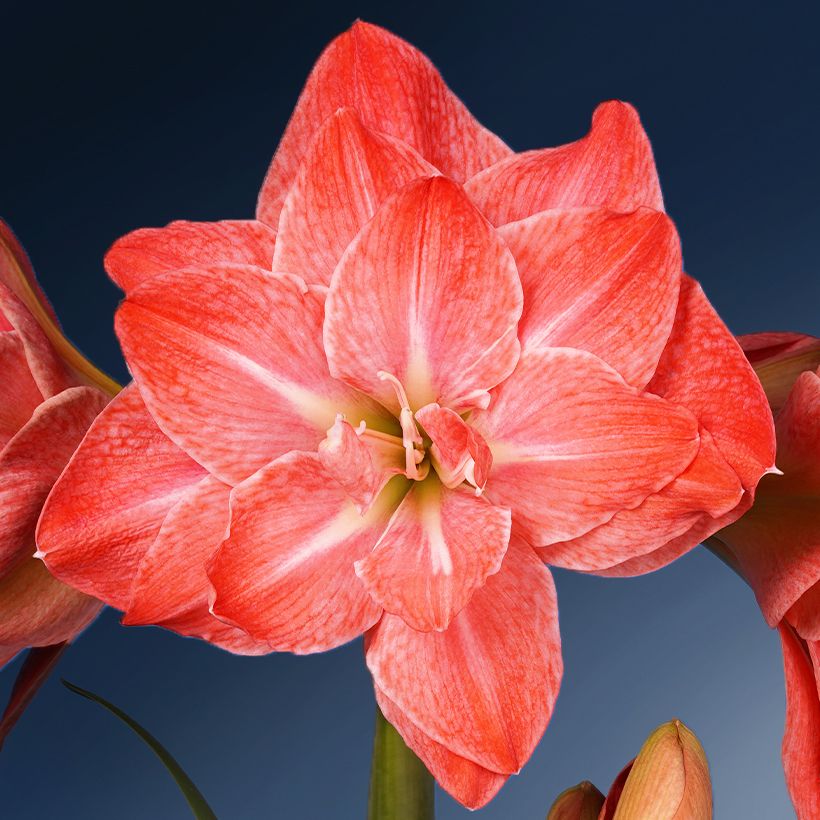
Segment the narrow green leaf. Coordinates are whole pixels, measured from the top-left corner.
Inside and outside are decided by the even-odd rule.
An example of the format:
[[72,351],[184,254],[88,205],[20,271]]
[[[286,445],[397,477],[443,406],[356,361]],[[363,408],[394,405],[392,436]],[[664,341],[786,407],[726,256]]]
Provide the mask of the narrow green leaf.
[[216,816],[199,790],[173,757],[156,738],[123,711],[98,695],[83,689],[63,679],[62,684],[71,691],[100,705],[120,719],[134,731],[152,750],[159,758],[176,782],[189,805],[194,816],[198,820],[217,820]]

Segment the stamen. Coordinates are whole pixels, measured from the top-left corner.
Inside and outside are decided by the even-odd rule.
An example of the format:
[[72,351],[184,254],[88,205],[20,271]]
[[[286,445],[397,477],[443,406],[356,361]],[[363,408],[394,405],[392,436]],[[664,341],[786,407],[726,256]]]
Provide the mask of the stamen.
[[406,392],[398,379],[393,375],[385,371],[378,371],[377,375],[381,380],[390,382],[396,393],[400,407],[400,414],[399,419],[403,435],[403,443],[406,454],[406,473],[409,478],[420,480],[422,476],[417,467],[423,458],[423,454],[416,450],[416,446],[424,443],[416,425]]

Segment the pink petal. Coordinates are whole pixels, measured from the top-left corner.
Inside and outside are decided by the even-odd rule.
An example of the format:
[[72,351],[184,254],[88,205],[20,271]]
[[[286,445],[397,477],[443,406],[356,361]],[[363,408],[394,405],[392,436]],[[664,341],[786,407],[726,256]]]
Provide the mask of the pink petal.
[[412,46],[381,28],[357,21],[351,29],[334,40],[321,55],[308,80],[275,155],[260,193],[257,209],[258,218],[271,225],[277,224],[283,201],[296,176],[298,167],[314,135],[324,121],[341,107],[354,108],[367,127],[387,134],[408,144],[443,173],[461,182],[510,153],[510,149],[477,122],[458,99],[447,87],[430,61]]
[[672,327],[676,312],[681,272],[680,244],[673,224],[663,213],[643,208],[627,215],[601,209],[575,209],[543,212],[503,227],[500,231],[515,257],[524,290],[524,311],[519,324],[519,338],[524,349],[550,346],[579,348],[597,354],[636,387],[644,387],[653,375]]
[[272,270],[299,274],[311,283],[329,284],[331,275],[343,252],[365,223],[371,219],[380,205],[399,188],[418,177],[428,177],[438,172],[407,144],[366,128],[352,109],[341,109],[325,121],[305,157],[285,202],[280,216],[276,251]]
[[0,382],[0,447],[4,446],[29,419],[37,406],[44,400],[31,373],[25,353],[23,343],[17,333],[12,330],[0,331],[0,371],[4,375]]
[[709,303],[699,285],[688,276],[683,276],[676,320],[655,375],[647,387],[650,391],[687,408],[698,418],[700,425],[709,431],[725,459],[736,472],[747,491],[753,491],[760,477],[773,466],[775,445],[773,425],[765,395],[756,376],[737,343]]
[[[616,575],[629,574],[630,560],[658,550],[671,541],[691,531],[695,538],[695,525],[704,517],[716,519],[737,507],[744,491],[735,472],[731,469],[714,444],[709,433],[705,430],[701,432],[699,452],[691,464],[667,486],[646,498],[637,508],[618,511],[608,522],[570,541],[561,542],[536,550],[548,564],[584,571],[598,571],[621,565]],[[694,539],[687,548],[694,547],[699,541]]]
[[330,377],[322,344],[323,299],[319,293],[304,288],[292,277],[276,276],[250,266],[216,266],[211,269],[177,271],[156,276],[131,293],[118,312],[116,326],[123,350],[148,408],[158,424],[172,440],[218,478],[235,485],[273,459],[293,449],[315,450],[338,413],[345,413],[357,424],[360,418],[377,427],[382,410]]
[[119,609],[126,609],[130,600],[132,583],[141,559],[153,542],[168,511],[190,487],[205,477],[205,471],[174,445],[157,427],[148,413],[135,386],[130,384],[105,409],[95,421],[48,498],[37,528],[37,545],[48,567],[57,577]]
[[353,564],[372,550],[391,512],[378,503],[362,518],[340,485],[327,474],[315,454],[293,452],[278,459],[235,488],[232,495],[230,534],[218,551],[208,573],[215,592],[212,608],[217,617],[238,626],[258,641],[266,641],[272,650],[305,653],[323,651],[341,645],[361,634],[378,620],[382,609],[374,603],[355,574]]
[[521,288],[514,262],[502,240],[468,201],[459,186],[442,176],[411,183],[385,204],[351,244],[335,272],[328,295],[324,337],[331,373],[397,412],[399,408],[392,384],[378,377],[383,370],[398,379],[407,391],[412,409],[434,401],[459,409],[475,405],[477,396],[495,385],[513,370],[520,349],[514,332],[522,307]]
[[[562,666],[554,585],[548,571],[527,545],[513,539],[500,571],[489,579],[445,632],[419,632],[406,625],[401,618],[386,614],[367,639],[367,663],[379,691],[392,702],[417,729],[450,752],[501,774],[515,773],[526,763],[549,720],[562,676]],[[402,733],[407,725],[400,721],[396,728]],[[413,745],[413,734],[404,738]]]
[[807,820],[820,817],[820,726],[820,700],[817,681],[818,644],[808,646],[793,633],[789,626],[784,624],[779,629],[783,651],[786,686],[786,720],[782,748],[783,762],[788,789],[798,817]]
[[100,602],[79,592],[75,589],[60,582],[51,575],[40,560],[30,558],[16,566],[0,579],[0,647],[13,654],[28,646],[44,646],[72,639],[96,618],[102,606]]
[[30,419],[17,433],[0,453],[0,577],[14,565],[31,557],[34,551],[34,538],[37,521],[48,494],[93,421],[106,404],[108,398],[99,391],[89,387],[70,388],[40,404]]
[[611,101],[599,105],[593,116],[591,130],[583,139],[560,147],[531,151],[506,157],[468,181],[466,187],[468,194],[494,225],[502,225],[548,209],[597,206],[628,213],[642,206],[663,211],[663,202],[650,144],[634,108],[627,103]]
[[417,483],[405,497],[372,552],[356,563],[356,571],[373,598],[387,611],[399,616],[412,628],[423,631],[444,631],[489,576],[498,572],[509,541],[511,520],[509,510],[493,506],[467,489],[447,489],[433,476],[423,482]]
[[127,293],[152,277],[169,271],[200,266],[208,267],[228,263],[253,265],[270,271],[277,234],[273,229],[257,220],[241,221],[199,222],[175,221],[163,228],[145,228],[134,231],[118,239],[106,254],[104,262],[106,270],[113,281]]
[[377,702],[386,719],[398,730],[405,742],[422,761],[441,787],[460,803],[471,809],[481,808],[493,798],[508,779],[508,775],[494,772],[451,752],[443,745],[433,740],[421,730],[376,686],[375,691]]
[[650,494],[659,490],[690,466],[700,445],[696,420],[688,411],[628,385],[612,368],[590,353],[564,348],[547,348],[523,353],[514,374],[494,391],[489,409],[474,414],[470,423],[489,441],[493,456],[493,467],[485,490],[491,502],[511,508],[514,521],[531,544],[542,546],[574,538],[611,519],[620,510],[636,507]]

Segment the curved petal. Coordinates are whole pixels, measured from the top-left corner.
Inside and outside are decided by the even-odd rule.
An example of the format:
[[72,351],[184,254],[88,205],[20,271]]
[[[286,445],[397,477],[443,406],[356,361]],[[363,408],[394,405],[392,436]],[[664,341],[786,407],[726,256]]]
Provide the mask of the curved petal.
[[501,774],[516,773],[527,761],[548,723],[560,683],[562,667],[555,592],[550,573],[525,543],[513,539],[500,571],[483,586],[445,632],[419,632],[407,626],[401,618],[386,614],[366,639],[366,659],[377,688],[394,703],[414,726],[452,753]]
[[106,254],[104,261],[105,268],[111,279],[124,291],[128,292],[154,276],[179,269],[228,263],[253,265],[270,271],[276,240],[276,232],[263,223],[252,220],[241,221],[193,222],[179,220],[161,228],[142,228],[125,235],[116,241]]
[[448,750],[445,746],[432,739],[414,724],[376,685],[375,694],[379,707],[386,718],[399,732],[406,743],[422,761],[439,785],[461,804],[471,809],[478,809],[487,804],[498,792],[510,776],[489,770]]
[[495,507],[468,489],[446,489],[434,475],[416,484],[404,498],[372,552],[355,564],[356,572],[374,599],[387,611],[399,616],[413,629],[444,631],[489,576],[499,571],[509,541],[511,520],[509,510]]
[[676,320],[655,374],[648,386],[649,391],[687,408],[697,417],[701,426],[709,431],[725,459],[736,472],[747,491],[753,491],[758,481],[774,464],[775,441],[773,423],[763,389],[736,341],[709,303],[701,288],[692,278],[683,275]]
[[465,186],[467,193],[495,226],[525,218],[544,209],[598,206],[628,213],[642,206],[663,211],[663,202],[651,148],[636,111],[631,105],[616,100],[600,104],[593,115],[591,130],[583,139],[560,147],[525,152],[507,157],[469,180]]
[[408,144],[443,173],[458,181],[463,181],[512,152],[500,139],[482,127],[448,88],[430,61],[409,44],[379,27],[359,21],[328,46],[319,59],[309,77],[271,164],[260,193],[257,209],[258,218],[271,225],[277,225],[280,210],[308,145],[324,120],[343,106],[355,109],[367,127],[387,134]]
[[132,583],[142,557],[153,542],[168,511],[189,489],[206,475],[204,470],[171,442],[159,429],[147,411],[134,384],[125,388],[103,411],[93,424],[46,501],[37,529],[37,546],[44,561],[55,576],[119,609],[126,609],[130,600]]
[[117,313],[116,328],[127,360],[150,412],[160,427],[180,447],[225,483],[236,484],[275,458],[293,449],[315,450],[340,411],[356,422],[364,418],[370,427],[384,411],[330,376],[322,343],[323,300],[317,292],[303,288],[295,278],[272,275],[250,266],[216,266],[168,273],[154,277],[130,294]]
[[807,820],[820,816],[820,707],[820,696],[817,679],[818,647],[816,643],[808,646],[793,634],[789,626],[784,624],[779,629],[783,651],[786,692],[786,718],[782,748],[783,762],[788,789],[798,817]]
[[524,309],[519,326],[519,338],[524,349],[547,347],[574,347],[594,353],[616,369],[628,383],[643,388],[653,375],[672,328],[677,305],[681,273],[680,245],[673,223],[663,213],[643,208],[627,215],[601,209],[578,209],[542,212],[524,220],[503,226],[500,230],[515,258],[524,291]]
[[30,558],[14,568],[0,579],[0,646],[16,651],[31,646],[45,646],[72,639],[95,619],[103,606],[100,602],[55,579],[48,571],[40,560]]
[[30,419],[0,453],[0,577],[13,565],[30,557],[34,551],[35,528],[44,503],[48,494],[93,421],[107,403],[107,397],[98,390],[88,387],[70,388],[40,404]]
[[495,390],[488,410],[475,413],[469,422],[488,440],[494,459],[486,491],[491,502],[511,508],[514,522],[533,545],[542,546],[574,538],[611,519],[617,511],[638,506],[648,495],[661,489],[687,468],[699,450],[698,426],[690,412],[630,386],[614,370],[592,354],[564,347],[524,352],[513,375]]
[[[570,541],[561,542],[536,550],[548,564],[583,571],[595,571],[611,568],[660,549],[666,544],[688,533],[692,533],[687,549],[694,547],[704,536],[696,539],[695,525],[705,517],[715,521],[738,506],[744,491],[737,476],[719,452],[708,432],[703,429],[700,436],[700,448],[694,461],[667,486],[646,498],[637,508],[618,511],[609,521]],[[639,574],[626,571],[622,566],[619,574]],[[687,550],[682,549],[673,557],[677,557]]]
[[[231,497],[230,533],[216,554],[208,573],[214,592],[211,609],[218,618],[240,627],[255,639],[267,642],[272,650],[305,653],[324,651],[345,643],[369,629],[380,617],[381,608],[373,602],[354,572],[354,562],[367,554],[374,546],[390,515],[383,498],[362,518],[341,486],[327,474],[316,454],[292,452],[275,461],[235,488]],[[381,495],[391,496],[390,486]]]
[[502,380],[514,368],[519,349],[515,331],[522,307],[521,287],[513,259],[502,240],[469,202],[460,187],[444,177],[434,177],[409,184],[387,202],[350,245],[333,276],[327,301],[324,339],[331,373],[398,413],[399,407],[392,385],[378,376],[385,371],[402,382],[413,408],[435,401],[458,410],[476,403],[476,397]]
[[0,381],[0,447],[4,447],[7,443],[27,422],[38,405],[44,400],[31,373],[25,353],[24,345],[17,333],[12,330],[0,331],[0,371],[4,375]]
[[32,264],[25,250],[7,223],[0,218],[0,282],[11,290],[33,313],[40,309],[56,326],[58,318],[38,282]]
[[365,223],[371,219],[380,205],[394,192],[416,178],[432,176],[438,172],[405,143],[366,128],[352,109],[341,109],[325,121],[305,157],[285,202],[280,216],[273,270],[297,274],[312,283],[329,284],[332,274],[344,251]]

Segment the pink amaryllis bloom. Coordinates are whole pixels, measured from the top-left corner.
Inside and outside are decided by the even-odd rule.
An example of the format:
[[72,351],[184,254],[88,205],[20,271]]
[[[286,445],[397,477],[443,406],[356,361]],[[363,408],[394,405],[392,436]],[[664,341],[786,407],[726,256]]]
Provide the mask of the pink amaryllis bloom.
[[788,787],[800,820],[820,819],[820,369],[820,338],[791,333],[763,333],[740,337],[741,343],[762,382],[776,417],[778,474],[767,476],[759,485],[754,505],[740,520],[718,533],[712,541],[751,586],[769,625],[779,627],[783,649],[787,696],[787,715],[782,754]]
[[0,220],[0,413],[0,667],[26,647],[54,645],[74,638],[97,614],[102,604],[52,577],[41,561],[35,559],[35,527],[46,497],[94,418],[110,398],[105,392],[114,384],[82,359],[61,334],[54,315],[36,281],[29,259],[8,226]]
[[360,22],[328,46],[311,74],[268,172],[253,222],[173,223],[128,234],[107,254],[107,271],[127,293],[115,324],[134,381],[99,417],[53,492],[39,526],[38,546],[57,576],[125,611],[126,624],[158,624],[244,652],[328,650],[365,633],[366,657],[381,710],[447,790],[466,806],[480,807],[526,762],[549,720],[562,672],[554,586],[544,561],[585,570],[637,571],[647,555],[656,566],[688,548],[736,513],[774,460],[771,416],[754,373],[697,284],[682,273],[678,235],[665,214],[649,143],[631,106],[612,101],[597,109],[590,134],[568,146],[516,154],[474,120],[421,53],[381,29]]

